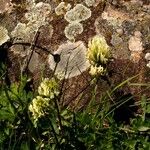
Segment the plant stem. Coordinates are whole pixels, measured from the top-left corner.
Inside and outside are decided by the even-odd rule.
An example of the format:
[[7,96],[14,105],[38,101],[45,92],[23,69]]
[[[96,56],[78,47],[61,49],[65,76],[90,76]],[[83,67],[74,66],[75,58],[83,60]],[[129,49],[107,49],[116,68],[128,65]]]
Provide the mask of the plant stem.
[[57,135],[54,128],[50,119],[49,118],[49,122],[52,129],[52,131],[54,135],[55,140],[57,145],[60,146],[57,136]]
[[61,131],[62,133],[63,128],[61,120],[60,110],[59,106],[58,101],[57,99],[54,100],[56,109],[57,110],[57,114],[58,118]]

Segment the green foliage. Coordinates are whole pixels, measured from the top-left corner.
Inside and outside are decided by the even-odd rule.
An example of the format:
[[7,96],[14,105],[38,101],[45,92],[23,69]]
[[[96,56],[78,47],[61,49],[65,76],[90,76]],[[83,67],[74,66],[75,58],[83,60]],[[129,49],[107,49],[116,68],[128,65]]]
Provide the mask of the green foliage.
[[28,110],[27,112],[28,107],[27,107],[33,96],[32,92],[28,91],[28,93],[25,89],[25,87],[27,83],[27,79],[23,77],[19,83],[12,83],[10,87],[5,84],[3,84],[0,88],[0,133],[0,145],[1,149],[14,149],[19,145],[21,146],[24,141],[25,137],[26,139],[27,137],[29,133],[28,133],[31,127],[31,124],[28,115]]
[[[126,95],[120,91],[121,87],[128,83],[131,80],[129,79],[117,86],[112,90],[107,92],[98,99],[97,100],[96,94],[97,90],[97,84],[92,92],[91,100],[88,106],[82,110],[74,112],[67,107],[65,107],[60,104],[61,94],[57,94],[53,97],[50,96],[53,94],[49,93],[48,95],[40,94],[42,100],[50,99],[47,111],[41,107],[43,115],[37,118],[35,123],[34,118],[32,112],[30,112],[29,107],[33,102],[37,96],[34,92],[26,89],[28,83],[28,79],[26,77],[22,77],[20,82],[14,83],[8,86],[4,83],[0,88],[0,149],[17,150],[28,150],[32,149],[39,150],[37,149],[52,150],[67,150],[71,149],[76,150],[134,150],[150,150],[150,143],[149,139],[150,135],[150,121],[149,117],[150,111],[148,99],[146,96],[143,96],[139,105],[141,105],[142,113],[140,114],[136,114],[136,117],[130,118],[130,122],[126,125],[125,121],[119,122],[118,123],[114,117],[120,108],[126,109],[127,102],[128,102],[134,97],[130,94]],[[117,99],[113,103],[109,100]],[[55,84],[55,87],[60,87],[59,86]],[[57,88],[57,93],[60,93]],[[45,87],[43,84],[43,90]]]

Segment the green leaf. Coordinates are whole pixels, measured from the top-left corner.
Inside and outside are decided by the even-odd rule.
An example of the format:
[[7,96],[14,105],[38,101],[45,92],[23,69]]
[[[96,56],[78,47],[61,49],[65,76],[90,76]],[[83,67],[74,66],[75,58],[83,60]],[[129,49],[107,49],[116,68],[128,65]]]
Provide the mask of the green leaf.
[[11,104],[9,104],[9,109],[10,111],[14,116],[15,112],[15,111]]
[[148,113],[149,115],[150,111],[150,104],[147,104],[146,109],[146,113]]
[[9,112],[4,110],[0,110],[0,120],[6,120],[13,121],[15,117],[12,113]]
[[4,139],[5,141],[6,136],[1,130],[0,133],[0,144],[3,143]]
[[10,129],[8,127],[4,129],[5,134],[8,135],[10,134]]
[[142,96],[141,101],[141,105],[143,112],[142,118],[144,122],[145,120],[146,108],[146,100],[147,100],[145,96]]
[[20,149],[21,150],[30,150],[27,142],[22,142]]
[[150,130],[150,127],[142,126],[137,129],[141,132],[145,132]]

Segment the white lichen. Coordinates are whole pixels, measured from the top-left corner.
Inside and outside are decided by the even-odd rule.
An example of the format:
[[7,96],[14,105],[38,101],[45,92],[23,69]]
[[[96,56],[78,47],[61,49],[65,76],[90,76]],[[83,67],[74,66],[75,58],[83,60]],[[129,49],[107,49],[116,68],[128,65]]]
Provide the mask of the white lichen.
[[[49,57],[48,61],[50,69],[55,70],[55,74],[57,75],[57,74],[62,76],[67,79],[68,78],[70,78],[79,75],[83,72],[89,67],[89,63],[87,59],[86,58],[86,53],[87,49],[82,41],[80,41],[73,43],[68,41],[68,42],[59,46],[58,50],[53,53],[55,54],[59,54],[60,56],[60,62],[57,64],[54,60],[53,56],[51,55],[49,55]],[[56,71],[55,69],[56,66]]]
[[58,15],[63,15],[68,11],[71,9],[71,4],[67,4],[64,2],[63,2],[59,3],[59,4],[55,9],[55,13]]
[[36,30],[37,30],[37,27],[35,26],[30,25],[23,23],[18,23],[14,30],[11,32],[11,36],[14,38],[17,38],[17,41],[31,42],[32,39]]
[[66,27],[64,31],[65,35],[69,40],[73,40],[74,41],[76,36],[82,33],[83,32],[83,28],[82,24],[77,22],[74,22],[72,23],[67,26]]
[[51,5],[47,3],[40,2],[33,6],[32,9],[25,14],[25,17],[30,23],[38,25],[36,26],[39,27],[46,24],[47,22],[47,20],[51,12]]
[[36,0],[26,0],[26,8],[29,12],[32,8],[34,8],[36,4],[35,1]]
[[24,41],[25,42],[29,40],[30,42],[32,37],[33,37],[33,33],[34,33],[42,26],[47,24],[47,19],[49,16],[51,11],[51,7],[50,4],[41,2],[37,3],[36,5],[32,4],[33,5],[31,10],[30,10],[25,14],[25,18],[26,18],[28,22],[27,23],[23,23],[19,22],[15,28],[12,32],[12,34],[11,32],[12,37],[17,37],[19,39],[23,39]]
[[86,5],[89,7],[93,6],[96,7],[99,3],[103,1],[104,0],[85,0]]
[[[27,23],[29,24],[21,23],[19,22],[12,32],[11,33],[11,37],[14,38],[14,43],[20,42],[27,43],[31,43],[33,40],[37,30],[38,30],[37,26],[34,25],[36,24],[31,24]],[[22,57],[24,57],[28,56],[31,50],[30,47],[26,48],[21,45],[13,45],[10,50],[14,53],[14,54],[19,55]],[[29,64],[30,71],[33,72],[31,71],[35,70],[35,66],[33,70],[32,66],[34,65]],[[36,53],[35,55],[37,55]]]
[[135,31],[133,36],[131,36],[128,42],[128,46],[130,51],[131,51],[131,55],[130,58],[134,63],[138,63],[141,58],[141,54],[144,49],[143,46],[142,39],[141,35],[142,36],[141,32],[137,31]]
[[144,50],[141,36],[142,36],[141,32],[137,31],[135,31],[134,34],[134,36],[131,36],[128,43],[129,45],[129,49],[132,53],[133,51],[142,52]]
[[150,68],[150,53],[146,53],[145,55],[145,59],[149,62],[145,65],[149,68]]
[[149,69],[150,67],[150,60],[146,65]]
[[146,53],[145,55],[145,59],[148,61],[150,61],[150,53]]
[[1,45],[9,40],[11,38],[8,36],[8,32],[6,28],[2,26],[0,26],[0,45]]
[[85,6],[81,4],[77,4],[75,7],[67,12],[64,17],[69,23],[76,22],[80,22],[85,20],[91,17],[91,10]]
[[111,40],[111,44],[114,46],[119,47],[123,42],[122,38],[117,34],[113,34]]
[[101,14],[102,19],[107,20],[108,24],[114,26],[112,27],[117,28],[121,26],[123,21],[127,21],[131,20],[129,16],[129,14],[126,14],[128,13],[121,11],[117,11],[119,10],[112,8],[110,5],[104,12],[103,10],[102,16]]
[[[47,3],[40,2],[36,4],[34,0],[30,1],[29,0],[26,2],[29,7],[27,13],[25,14],[25,18],[26,18],[28,22],[26,23],[21,23],[20,21],[11,33],[11,37],[16,39],[14,41],[14,42],[18,42],[31,43],[32,42],[34,38],[36,33],[43,27],[50,25],[48,24],[49,22],[48,18],[50,18],[51,9],[51,5]],[[15,54],[19,54],[24,57],[25,56],[26,56],[28,52],[27,52],[22,48],[19,49],[20,46],[16,46],[16,45],[11,49]],[[49,35],[50,38],[52,36],[53,30],[52,26],[48,26],[51,27],[49,28],[47,33],[51,33]],[[33,71],[35,69],[34,67]],[[32,64],[31,67],[32,69]]]

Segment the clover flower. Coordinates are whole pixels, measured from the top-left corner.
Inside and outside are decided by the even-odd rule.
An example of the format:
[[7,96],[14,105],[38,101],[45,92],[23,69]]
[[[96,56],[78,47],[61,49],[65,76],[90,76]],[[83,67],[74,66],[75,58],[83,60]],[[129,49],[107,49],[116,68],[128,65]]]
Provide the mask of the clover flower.
[[40,96],[37,96],[37,97],[33,99],[31,104],[29,106],[29,111],[32,112],[32,115],[35,120],[37,120],[41,117],[48,113],[48,110],[50,106],[50,99],[48,98],[44,98]]
[[0,45],[1,45],[8,41],[9,39],[8,33],[7,29],[1,26],[0,27]]
[[93,66],[90,67],[90,69],[89,73],[93,76],[100,76],[98,75],[103,76],[106,74],[106,68],[105,68],[100,65],[99,67]]
[[110,50],[108,45],[107,44],[105,39],[103,38],[105,37],[95,36],[90,42],[89,40],[88,47],[87,57],[91,65],[98,66],[102,64],[107,64],[108,61],[110,57]]
[[46,78],[41,82],[41,83],[39,87],[38,86],[38,91],[39,95],[41,95],[51,98],[49,99],[54,99],[55,97],[59,95],[59,87],[57,82],[55,78],[50,79]]
[[100,36],[96,36],[91,40],[90,40],[88,44],[87,59],[88,59],[91,66],[89,74],[90,72],[90,74],[95,76],[100,75],[105,75],[106,73],[106,64],[107,64],[109,60],[111,55],[110,52],[109,46],[107,44],[105,39],[103,38],[105,37]]

